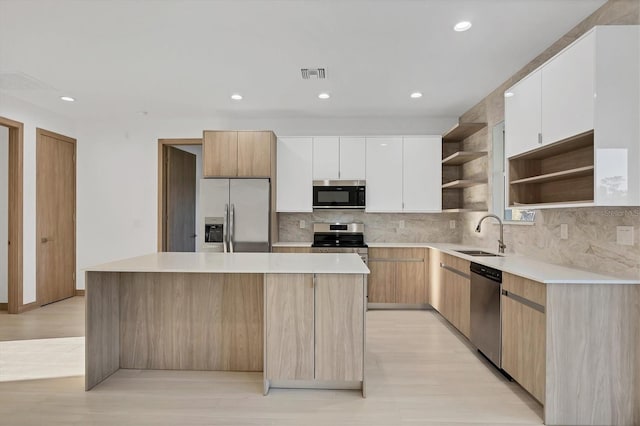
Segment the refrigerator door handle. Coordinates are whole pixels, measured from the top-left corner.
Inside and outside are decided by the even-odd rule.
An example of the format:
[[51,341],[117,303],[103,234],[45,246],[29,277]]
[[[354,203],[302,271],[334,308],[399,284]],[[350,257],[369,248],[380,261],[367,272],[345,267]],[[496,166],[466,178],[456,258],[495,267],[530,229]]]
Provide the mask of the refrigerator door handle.
[[228,225],[229,205],[225,203],[225,211],[223,221],[223,252],[227,254],[227,250],[228,232],[229,232]]
[[234,219],[235,213],[235,205],[231,203],[230,218],[230,229],[229,248],[231,253],[235,252],[234,251],[234,227],[235,223]]

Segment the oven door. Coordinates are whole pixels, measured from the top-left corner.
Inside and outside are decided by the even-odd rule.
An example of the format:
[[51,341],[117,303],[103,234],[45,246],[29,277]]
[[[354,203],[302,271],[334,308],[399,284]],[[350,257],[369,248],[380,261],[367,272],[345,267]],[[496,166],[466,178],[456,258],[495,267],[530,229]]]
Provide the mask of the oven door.
[[313,192],[313,209],[365,209],[365,185],[355,185],[361,181],[354,182],[326,181],[314,181]]

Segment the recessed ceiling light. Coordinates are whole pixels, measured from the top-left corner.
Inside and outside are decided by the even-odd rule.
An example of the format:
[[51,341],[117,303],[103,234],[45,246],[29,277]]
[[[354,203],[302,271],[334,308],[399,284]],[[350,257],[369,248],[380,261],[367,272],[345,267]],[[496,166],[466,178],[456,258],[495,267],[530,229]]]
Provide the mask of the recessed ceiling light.
[[421,92],[414,92],[412,93],[411,93],[410,97],[415,99],[420,98],[423,96]]
[[236,100],[242,100],[243,98],[243,96],[239,94],[232,94],[231,97],[231,99]]
[[458,22],[454,27],[454,30],[457,32],[461,32],[466,31],[470,29],[472,25],[471,22],[467,21],[460,21],[462,22]]
[[514,96],[514,93],[512,92],[505,92],[504,95],[505,98],[508,98]]
[[320,93],[318,96],[318,98],[323,99],[329,99],[330,97],[331,96],[327,93]]
[[74,102],[75,100],[75,98],[68,96],[61,96],[60,99],[64,101],[70,102]]

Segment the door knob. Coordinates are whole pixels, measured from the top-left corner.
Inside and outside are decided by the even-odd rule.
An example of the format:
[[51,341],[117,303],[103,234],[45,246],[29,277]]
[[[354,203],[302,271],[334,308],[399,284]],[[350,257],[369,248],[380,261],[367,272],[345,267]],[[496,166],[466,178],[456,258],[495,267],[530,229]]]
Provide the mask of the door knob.
[[42,237],[41,239],[41,243],[46,243],[52,241],[53,241],[53,239],[46,237]]

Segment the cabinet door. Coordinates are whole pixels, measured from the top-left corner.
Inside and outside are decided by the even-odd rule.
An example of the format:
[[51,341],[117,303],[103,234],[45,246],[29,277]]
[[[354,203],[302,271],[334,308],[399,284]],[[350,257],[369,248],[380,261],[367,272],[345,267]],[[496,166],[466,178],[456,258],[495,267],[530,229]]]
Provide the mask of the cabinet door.
[[539,141],[541,130],[541,71],[538,70],[523,79],[518,83],[506,92],[512,95],[505,98],[505,157],[507,158],[530,151],[540,146]]
[[458,274],[454,274],[453,279],[453,285],[450,287],[451,291],[452,305],[453,309],[452,314],[452,324],[464,335],[468,338],[470,335],[470,280]]
[[[502,368],[507,372],[539,401],[544,404],[545,391],[546,363],[546,317],[545,313],[510,297],[502,295],[501,299],[502,317]],[[510,293],[542,307],[546,306],[546,288],[544,284],[509,274],[503,273],[503,289]]]
[[376,137],[366,139],[366,212],[402,212],[403,161],[401,137]]
[[365,161],[366,151],[366,139],[363,137],[340,137],[340,142],[339,147],[340,153],[339,157],[340,161],[339,168],[339,178],[345,180],[364,180],[366,177],[366,165]]
[[395,303],[395,262],[388,260],[373,261],[369,260],[368,265],[370,272],[367,280],[368,290],[368,303]]
[[276,193],[277,201],[277,212],[312,212],[312,200],[313,196],[312,177],[312,138],[279,138],[277,142],[277,189]]
[[314,287],[312,274],[265,274],[266,295],[266,377],[270,380],[310,380],[314,378]]
[[333,180],[339,179],[340,152],[339,141],[339,137],[313,137],[313,180],[324,180],[326,179]]
[[427,304],[426,267],[425,260],[412,259],[410,260],[404,260],[396,262],[396,292],[395,302],[405,304]]
[[331,274],[317,274],[316,278],[315,301],[315,380],[332,380],[359,381],[363,379],[364,319],[364,279],[362,275]]
[[559,141],[594,128],[595,31],[581,39],[547,63],[542,69],[542,139],[544,144]]
[[502,368],[514,378],[519,384],[533,395],[539,402],[544,403],[545,389],[545,351],[546,321],[545,314],[505,296],[501,296],[502,308]]
[[238,152],[238,132],[224,131],[205,131],[203,135],[203,177],[233,177],[237,176]]
[[443,271],[440,265],[440,251],[433,249],[429,249],[428,260],[429,258],[429,266],[428,270],[429,274],[428,286],[428,299],[429,303],[435,310],[440,311],[442,304],[442,290]]
[[403,210],[407,212],[437,212],[442,210],[442,168],[441,164],[442,152],[442,136],[427,136],[423,137],[403,137]]
[[238,161],[238,171],[237,176],[242,177],[271,177],[271,132],[263,131],[239,131],[237,141],[238,147],[237,151]]
[[279,246],[277,247],[272,247],[272,252],[275,253],[311,253],[311,247],[285,247]]

